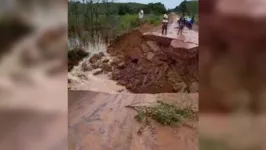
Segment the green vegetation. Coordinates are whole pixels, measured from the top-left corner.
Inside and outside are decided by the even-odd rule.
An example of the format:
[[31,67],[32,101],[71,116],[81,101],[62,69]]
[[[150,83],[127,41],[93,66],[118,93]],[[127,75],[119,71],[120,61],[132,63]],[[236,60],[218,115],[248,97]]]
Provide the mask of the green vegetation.
[[152,107],[140,106],[128,106],[138,111],[138,113],[135,117],[137,121],[141,122],[145,121],[146,123],[148,119],[151,118],[160,123],[164,125],[172,126],[173,127],[177,127],[183,124],[185,120],[194,116],[195,116],[195,112],[190,108],[181,109],[172,104],[168,104],[164,102],[160,101],[158,101],[156,105]]
[[[133,29],[139,26],[138,21],[138,15],[135,15],[128,14],[120,16],[119,17],[120,22],[117,26],[115,31],[116,35],[120,35]],[[162,19],[162,16],[148,15],[147,14],[144,18],[144,23],[148,23],[153,25],[156,26],[160,24]]]
[[140,111],[142,110],[138,111],[138,113],[135,117],[138,122],[143,122],[144,118],[145,120],[145,115],[144,111]]
[[107,43],[116,37],[135,28],[139,26],[138,14],[141,9],[143,9],[145,14],[144,17],[144,23],[148,23],[156,26],[160,24],[164,13],[174,11],[178,13],[182,10],[183,6],[189,15],[195,14],[195,22],[198,23],[198,1],[189,1],[183,2],[178,6],[175,9],[167,11],[165,7],[162,3],[151,3],[147,4],[133,3],[116,3],[111,1],[105,0],[98,0],[100,1],[92,0],[83,0],[82,2],[78,1],[68,1],[68,34],[69,38],[77,38],[80,40],[80,44],[84,45],[88,42],[92,43],[96,40],[103,39]]
[[199,20],[198,15],[195,15],[195,24],[198,24],[199,22]]
[[199,5],[198,0],[193,0],[189,1],[185,0],[184,1],[180,3],[180,5],[174,8],[173,11],[180,13],[185,13],[190,15],[191,14],[198,14],[198,7]]
[[160,101],[156,101],[158,102],[154,105],[150,106],[125,106],[131,108],[137,111],[138,113],[135,117],[136,120],[141,123],[141,127],[139,129],[137,133],[140,135],[145,131],[145,128],[149,128],[152,133],[154,133],[155,132],[153,126],[152,128],[151,119],[163,125],[174,127],[179,127],[180,125],[184,125],[188,119],[193,119],[198,116],[197,115],[195,111],[190,107],[184,108],[178,108],[177,106]]
[[194,15],[195,19],[195,23],[198,24],[198,8],[199,4],[198,0],[191,0],[189,1],[185,0],[181,2],[180,5],[175,7],[174,9],[168,11],[172,12],[176,12],[176,13],[181,15],[182,13],[186,14],[191,17]]
[[166,12],[165,6],[161,3],[151,3],[146,5],[137,3],[119,3],[109,2],[105,0],[101,0],[97,2],[92,0],[90,1],[83,1],[83,2],[75,1],[69,1],[68,4],[68,21],[69,19],[68,29],[69,37],[75,38],[78,37],[82,42],[97,40],[96,36],[100,37],[99,36],[107,41],[121,34],[139,26],[138,19],[138,14],[141,9],[143,9],[145,14],[144,18],[144,22],[150,23],[154,25],[159,25],[161,20],[160,15]]
[[163,17],[163,15],[151,15],[145,18],[144,19],[145,22],[156,26],[162,23],[161,22],[161,21]]
[[148,115],[158,122],[164,125],[175,126],[179,126],[182,122],[183,124],[183,120],[186,118],[193,116],[193,114],[192,110],[188,108],[186,109],[178,109],[176,106],[165,103],[161,101],[158,101],[158,105],[149,111]]
[[118,24],[117,29],[117,33],[120,34],[127,31],[132,30],[130,29],[134,28],[138,26],[138,15],[134,15],[126,14],[127,15],[120,16],[120,24]]

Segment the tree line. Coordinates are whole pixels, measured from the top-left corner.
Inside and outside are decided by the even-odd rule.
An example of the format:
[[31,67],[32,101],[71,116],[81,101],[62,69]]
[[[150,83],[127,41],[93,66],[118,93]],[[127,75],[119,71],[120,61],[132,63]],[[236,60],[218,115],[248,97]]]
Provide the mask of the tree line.
[[84,0],[82,1],[68,1],[68,19],[69,21],[68,25],[68,29],[69,37],[74,37],[85,38],[84,41],[95,39],[96,34],[101,34],[101,36],[107,37],[114,36],[112,34],[116,34],[114,30],[119,27],[119,30],[121,25],[125,26],[125,21],[129,21],[134,24],[134,21],[131,19],[138,19],[130,16],[123,20],[120,19],[126,18],[121,16],[129,15],[137,15],[142,8],[146,14],[162,14],[167,11],[163,3],[151,3],[147,4],[133,3],[116,3],[112,1],[104,0]]
[[183,13],[190,15],[194,14],[198,14],[198,0],[190,0],[192,1],[183,0],[180,4],[173,9],[169,10],[170,11],[172,12]]
[[139,12],[141,8],[143,10],[145,14],[151,14],[149,13],[156,14],[162,14],[166,13],[167,9],[166,11],[165,5],[160,2],[157,3],[150,3],[146,5],[144,4],[139,4],[135,3],[135,5],[131,3],[118,3],[118,14],[120,15],[131,14],[135,14]]

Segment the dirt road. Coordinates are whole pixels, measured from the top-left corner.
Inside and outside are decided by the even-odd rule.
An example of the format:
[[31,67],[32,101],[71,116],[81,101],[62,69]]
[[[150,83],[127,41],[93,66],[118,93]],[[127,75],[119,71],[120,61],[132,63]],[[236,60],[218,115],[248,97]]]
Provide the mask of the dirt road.
[[[172,90],[166,90],[167,88],[172,89],[172,81],[174,86],[178,77],[177,72],[173,73],[174,71],[169,68],[167,59],[172,59],[183,60],[180,57],[195,59],[194,53],[197,53],[198,43],[198,37],[197,32],[191,30],[185,29],[184,34],[180,36],[177,35],[176,22],[172,21],[173,23],[169,25],[169,33],[165,36],[161,34],[161,28],[159,27],[149,32],[144,33],[139,29],[127,34],[115,43],[110,51],[101,58],[95,60],[95,63],[87,63],[91,61],[88,59],[81,63],[80,68],[85,64],[96,65],[100,66],[104,64],[109,66],[116,56],[115,53],[122,53],[124,58],[129,60],[123,62],[123,69],[115,68],[120,65],[110,67],[117,69],[118,74],[113,70],[108,73],[104,72],[93,75],[94,70],[83,72],[82,69],[76,71],[76,76],[72,76],[72,82],[73,88],[78,91],[69,91],[69,150],[198,150],[198,120],[192,120],[186,124],[176,128],[162,125],[156,122],[151,121],[151,124],[143,129],[141,136],[137,133],[143,125],[135,120],[137,112],[124,106],[135,105],[147,106],[160,100],[165,102],[177,104],[180,107],[190,107],[197,111],[198,109],[198,93],[191,94],[179,93],[162,93],[162,91],[173,92]],[[126,85],[131,85],[131,90],[134,86],[139,90],[144,90],[143,94],[135,94],[138,92],[129,92],[125,89]],[[116,77],[120,78],[120,85],[115,84],[118,82],[107,77],[111,73],[111,78]],[[147,94],[153,87],[157,94]],[[132,62],[131,57],[140,62]],[[193,61],[192,66],[198,66]],[[182,62],[180,62],[181,66],[175,68],[182,68]],[[159,66],[152,66],[158,62]],[[124,81],[124,86],[122,86],[121,81]],[[183,83],[181,77],[179,83]],[[171,54],[167,56],[166,51]],[[98,67],[97,69],[103,69],[103,67]],[[102,62],[107,59],[107,63]],[[176,84],[180,86],[185,84]],[[168,43],[167,46],[162,44]],[[88,91],[80,91],[81,90],[90,90]]]
[[199,131],[199,135],[200,149],[208,150],[217,149],[227,149],[232,150],[239,149],[256,149],[265,150],[266,148],[265,144],[266,132],[265,128],[266,122],[266,118],[265,114],[255,115],[248,113],[224,114],[213,114],[201,113],[200,116]]
[[190,95],[182,94],[138,94],[111,94],[86,91],[69,91],[69,148],[72,150],[145,150],[198,150],[197,129],[197,121],[191,122],[191,126],[183,126],[179,128],[174,128],[163,126],[155,122],[152,123],[152,126],[145,129],[141,136],[136,134],[141,126],[134,118],[136,114],[136,111],[124,106],[135,104],[142,105],[147,105],[148,103],[152,103],[159,99],[170,102],[175,102],[185,107],[192,104],[197,110],[197,94]]
[[144,33],[144,35],[151,34],[163,37],[179,40],[188,43],[192,43],[198,45],[198,40],[199,42],[198,35],[198,31],[194,30],[189,30],[189,29],[185,27],[183,31],[182,35],[178,35],[178,25],[177,20],[180,18],[175,14],[170,14],[169,23],[168,28],[167,35],[162,35],[161,30],[161,26],[159,26],[150,31],[151,32]]

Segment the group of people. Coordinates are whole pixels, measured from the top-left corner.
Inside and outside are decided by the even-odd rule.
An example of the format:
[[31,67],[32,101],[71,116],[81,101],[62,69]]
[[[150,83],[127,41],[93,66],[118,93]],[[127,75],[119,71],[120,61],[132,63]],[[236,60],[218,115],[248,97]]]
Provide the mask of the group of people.
[[[190,29],[192,29],[192,25],[194,24],[194,16],[193,16],[190,18],[186,17],[183,13],[182,15],[177,21],[178,25],[179,25],[178,29],[178,33],[177,34],[179,35],[183,33],[183,29],[186,27]],[[165,35],[167,34],[168,22],[169,22],[168,15],[166,14],[164,14],[162,22],[162,34]],[[140,10],[139,14],[140,26],[141,24],[141,20],[143,20],[144,15],[144,11],[142,10]]]
[[[182,34],[184,28],[187,27],[190,29],[192,29],[192,25],[194,24],[194,16],[191,17],[193,18],[189,18],[187,17],[183,14],[178,20],[177,22],[179,26],[178,29],[178,33],[177,33],[178,35]],[[168,15],[166,14],[165,13],[163,18],[162,25],[162,34],[165,35],[167,34],[168,22]]]
[[189,27],[187,28],[192,29],[192,25],[194,24],[194,16],[192,16],[192,18],[187,17],[183,14],[179,19],[178,21],[179,27],[178,34],[182,34],[182,32],[184,28],[185,27]]

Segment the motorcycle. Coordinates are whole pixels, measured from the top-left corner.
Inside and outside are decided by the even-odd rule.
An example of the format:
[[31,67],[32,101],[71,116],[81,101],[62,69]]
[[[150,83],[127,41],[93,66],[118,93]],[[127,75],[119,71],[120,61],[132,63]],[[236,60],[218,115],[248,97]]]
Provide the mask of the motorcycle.
[[[192,23],[190,21],[184,20],[186,22],[184,22],[186,27],[191,30],[192,28]],[[181,19],[183,18],[181,18],[176,22],[180,25],[181,23]]]

